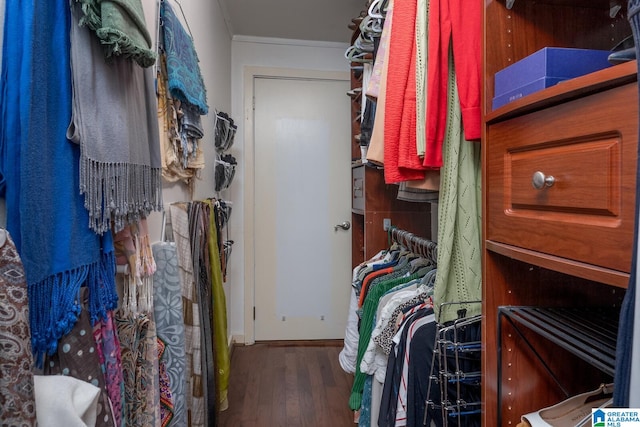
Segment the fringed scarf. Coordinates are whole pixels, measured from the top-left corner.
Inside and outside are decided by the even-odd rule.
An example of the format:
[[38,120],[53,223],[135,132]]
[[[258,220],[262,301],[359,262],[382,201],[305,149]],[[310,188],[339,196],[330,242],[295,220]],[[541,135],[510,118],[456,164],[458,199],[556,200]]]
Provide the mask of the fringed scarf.
[[89,311],[93,322],[106,316],[107,310],[117,307],[117,295],[115,291],[115,264],[111,238],[107,234],[102,239],[88,228],[89,218],[78,190],[79,149],[67,140],[65,133],[71,117],[71,81],[69,28],[70,24],[69,5],[66,0],[30,2],[7,0],[4,46],[4,60],[0,83],[2,122],[0,129],[0,174],[5,185],[0,194],[7,197],[7,226],[21,255],[28,284],[32,347],[36,361],[40,366],[45,353],[53,354],[61,337],[71,331],[81,310],[78,295],[81,285],[89,288]]
[[153,304],[153,276],[156,266],[148,236],[146,218],[136,223],[129,224],[114,236],[114,242],[118,265],[128,266],[127,272],[122,276],[123,296],[120,308],[116,314],[116,318],[122,356],[123,376],[125,386],[123,419],[125,425],[153,426],[161,424],[158,345]]
[[74,0],[82,5],[82,16],[80,20],[80,25],[85,26],[94,31],[102,45],[104,54],[107,58],[120,56],[135,60],[141,67],[149,67],[155,64],[156,54],[152,47],[152,39],[146,27],[143,7],[140,0]]
[[149,68],[144,69],[126,58],[118,57],[107,63],[102,56],[100,41],[87,28],[79,27],[80,14],[79,5],[72,3],[74,21],[71,30],[71,65],[73,80],[73,111],[68,133],[69,138],[80,145],[81,157],[79,189],[85,196],[85,206],[91,218],[90,227],[100,235],[111,228],[111,221],[116,232],[122,229],[126,223],[136,222],[151,212],[162,208],[161,166],[159,134],[153,71]]
[[200,70],[198,57],[192,39],[183,27],[167,1],[162,1],[161,6],[161,16],[163,24],[163,46],[167,59],[168,83],[169,90],[173,98],[190,104],[196,107],[201,115],[205,115],[209,112],[206,97],[206,90]]

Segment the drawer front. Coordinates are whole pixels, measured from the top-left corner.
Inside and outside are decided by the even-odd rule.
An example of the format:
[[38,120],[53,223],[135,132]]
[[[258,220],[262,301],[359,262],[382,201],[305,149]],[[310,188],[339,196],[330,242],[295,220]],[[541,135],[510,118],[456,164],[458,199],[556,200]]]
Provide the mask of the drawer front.
[[629,273],[635,210],[635,178],[638,129],[637,87],[634,83],[488,126],[486,152],[487,239],[573,260]]
[[365,193],[364,187],[365,183],[364,176],[364,165],[360,165],[352,168],[352,208],[354,212],[361,213],[364,211]]

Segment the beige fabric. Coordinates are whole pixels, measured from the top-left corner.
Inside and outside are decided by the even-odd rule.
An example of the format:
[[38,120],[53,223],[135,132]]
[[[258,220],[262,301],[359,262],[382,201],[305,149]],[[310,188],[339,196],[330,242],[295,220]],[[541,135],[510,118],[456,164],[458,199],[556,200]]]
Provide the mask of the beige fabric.
[[424,180],[414,181],[407,181],[407,187],[410,188],[435,191],[439,191],[440,187],[440,170],[425,170],[425,176]]
[[200,172],[205,166],[204,154],[199,145],[195,144],[196,156],[189,156],[188,167],[184,168],[181,161],[182,155],[182,146],[179,134],[179,118],[182,113],[179,101],[173,100],[167,88],[166,55],[160,55],[160,65],[157,76],[158,116],[160,134],[162,169],[162,176],[165,181],[172,182],[181,181],[193,191],[194,178],[199,178]]
[[55,375],[34,375],[34,382],[37,420],[39,427],[78,427],[95,426],[100,389],[90,383],[69,376]]

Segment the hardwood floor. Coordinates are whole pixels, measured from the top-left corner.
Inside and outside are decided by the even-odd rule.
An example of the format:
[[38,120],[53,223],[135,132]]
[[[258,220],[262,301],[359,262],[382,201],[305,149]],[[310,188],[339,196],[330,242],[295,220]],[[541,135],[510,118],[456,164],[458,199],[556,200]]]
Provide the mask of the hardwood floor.
[[306,341],[304,342],[267,342],[257,343],[251,346],[236,346],[233,350],[228,394],[229,408],[219,414],[219,427],[342,427],[353,426],[353,414],[347,405],[353,381],[353,376],[345,373],[340,367],[338,356],[342,348],[342,341]]

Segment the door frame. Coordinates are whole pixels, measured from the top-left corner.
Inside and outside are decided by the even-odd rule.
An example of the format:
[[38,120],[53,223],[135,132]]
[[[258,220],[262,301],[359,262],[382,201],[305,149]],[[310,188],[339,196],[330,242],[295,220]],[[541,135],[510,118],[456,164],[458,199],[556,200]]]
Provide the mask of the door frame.
[[244,139],[244,244],[245,248],[244,267],[244,343],[250,345],[255,343],[254,309],[255,305],[255,214],[255,154],[254,101],[254,82],[256,78],[325,80],[350,81],[349,71],[333,71],[264,67],[244,67],[244,122],[245,126]]

